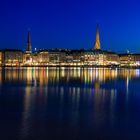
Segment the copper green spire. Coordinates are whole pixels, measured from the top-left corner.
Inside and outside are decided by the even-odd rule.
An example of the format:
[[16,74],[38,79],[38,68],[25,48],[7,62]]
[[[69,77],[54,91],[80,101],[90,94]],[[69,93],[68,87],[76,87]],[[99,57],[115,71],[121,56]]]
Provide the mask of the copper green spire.
[[98,50],[101,49],[100,44],[99,29],[99,26],[97,24],[96,33],[96,41],[95,39],[94,49]]

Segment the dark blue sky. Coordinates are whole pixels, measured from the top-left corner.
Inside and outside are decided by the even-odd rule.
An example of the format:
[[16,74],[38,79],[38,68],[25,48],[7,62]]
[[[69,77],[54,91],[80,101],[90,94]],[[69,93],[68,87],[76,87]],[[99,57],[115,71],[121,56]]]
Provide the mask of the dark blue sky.
[[140,0],[76,0],[15,0],[1,0],[0,3],[0,48],[19,48],[24,49],[26,45],[27,32],[30,27],[31,33],[32,48],[75,48],[79,49],[82,48],[92,48],[94,43],[95,39],[96,24],[99,23],[100,30],[101,46],[103,49],[121,52],[127,49],[133,52],[140,52]]

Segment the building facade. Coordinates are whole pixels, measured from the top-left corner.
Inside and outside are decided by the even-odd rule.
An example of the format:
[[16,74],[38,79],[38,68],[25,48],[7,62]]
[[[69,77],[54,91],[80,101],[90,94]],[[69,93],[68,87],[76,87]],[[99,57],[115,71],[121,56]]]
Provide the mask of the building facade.
[[40,66],[45,66],[49,64],[49,55],[48,50],[41,50],[37,52],[38,64]]
[[120,66],[124,67],[127,66],[133,66],[134,64],[134,55],[127,53],[123,54],[119,54],[120,62]]
[[2,51],[0,49],[0,66],[2,66]]
[[140,54],[134,54],[126,53],[124,54],[119,54],[120,60],[120,66],[124,67],[128,66],[127,67],[131,66],[129,67],[139,67],[140,65]]
[[105,51],[104,54],[105,56],[104,65],[109,66],[119,66],[120,64],[120,59],[118,54],[113,52],[107,51]]
[[139,68],[140,64],[140,54],[134,54],[134,56],[135,66],[138,66]]
[[22,66],[23,62],[23,52],[20,50],[10,49],[6,49],[2,51],[2,66]]

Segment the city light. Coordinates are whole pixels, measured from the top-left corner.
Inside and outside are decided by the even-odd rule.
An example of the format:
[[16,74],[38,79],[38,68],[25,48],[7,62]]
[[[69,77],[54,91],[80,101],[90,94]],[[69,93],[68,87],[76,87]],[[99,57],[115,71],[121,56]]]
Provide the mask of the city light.
[[0,65],[3,66],[19,67],[28,66],[59,66],[63,67],[64,66],[69,66],[88,67],[139,67],[140,65],[140,54],[131,54],[128,50],[127,53],[122,54],[118,54],[114,52],[103,50],[101,49],[100,42],[99,31],[99,27],[97,26],[95,43],[93,48],[88,50],[80,49],[82,50],[71,50],[63,49],[37,50],[35,47],[35,52],[32,51],[31,42],[30,32],[28,32],[27,41],[26,51],[24,52],[21,50],[9,49],[1,50],[0,53]]

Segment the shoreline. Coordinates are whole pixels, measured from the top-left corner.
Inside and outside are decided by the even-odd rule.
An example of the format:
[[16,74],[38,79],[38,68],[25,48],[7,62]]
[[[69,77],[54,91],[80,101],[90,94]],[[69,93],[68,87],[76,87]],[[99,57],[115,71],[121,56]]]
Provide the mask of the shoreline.
[[52,68],[50,67],[63,68],[119,68],[117,69],[121,68],[136,69],[140,69],[140,66],[102,66],[88,65],[37,65],[39,66],[35,65],[30,66],[32,65],[28,66],[30,65],[27,66],[27,65],[23,66],[0,66],[0,68],[32,68],[30,67],[34,68],[32,67],[37,68],[46,67],[50,68],[48,67]]

